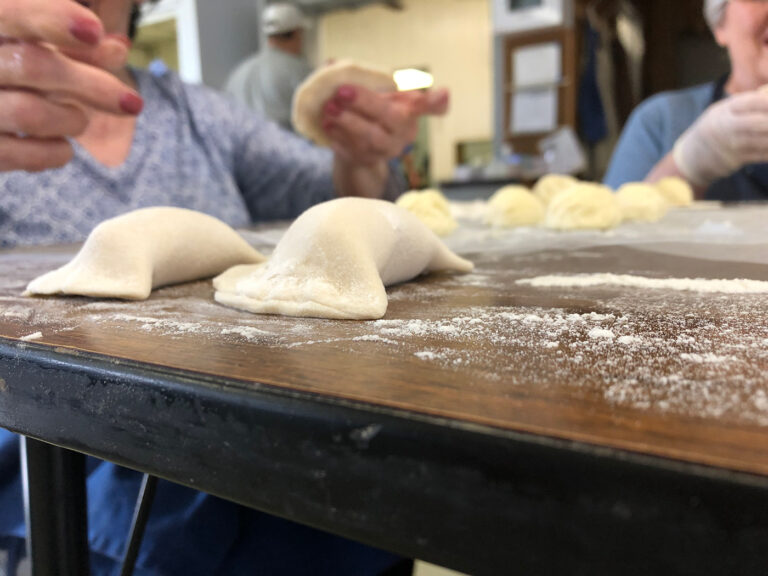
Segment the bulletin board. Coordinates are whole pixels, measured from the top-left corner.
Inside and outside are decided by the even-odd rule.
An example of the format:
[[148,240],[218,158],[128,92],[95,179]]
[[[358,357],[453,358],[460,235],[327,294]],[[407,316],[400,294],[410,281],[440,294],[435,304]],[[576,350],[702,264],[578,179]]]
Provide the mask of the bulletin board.
[[[577,65],[576,32],[573,27],[556,27],[526,33],[507,36],[504,43],[504,93],[502,101],[504,108],[504,140],[512,145],[516,152],[533,154],[538,153],[537,142],[563,125],[576,125]],[[526,70],[519,69],[522,64]]]

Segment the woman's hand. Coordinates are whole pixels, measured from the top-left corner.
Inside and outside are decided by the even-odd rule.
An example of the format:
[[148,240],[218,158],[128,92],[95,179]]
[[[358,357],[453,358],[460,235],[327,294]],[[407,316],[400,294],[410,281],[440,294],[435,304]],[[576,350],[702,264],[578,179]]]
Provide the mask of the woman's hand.
[[93,12],[71,0],[0,0],[0,171],[21,170],[37,171],[62,166],[72,158],[73,151],[66,138],[81,135],[88,125],[88,110],[93,109],[115,114],[138,114],[144,104],[136,91],[125,85],[107,70],[124,66],[128,48],[127,38],[105,35],[102,23]]
[[449,95],[446,90],[419,92],[378,93],[359,86],[344,85],[340,87],[333,98],[324,105],[323,128],[331,142],[331,146],[342,161],[360,166],[372,166],[400,156],[408,145],[413,142],[417,134],[419,117],[426,114],[444,114],[448,109]]
[[729,175],[748,164],[768,161],[768,91],[764,88],[757,91],[738,94],[710,106],[694,124],[678,139],[674,149],[674,163],[681,174],[697,188],[707,188],[712,182]]

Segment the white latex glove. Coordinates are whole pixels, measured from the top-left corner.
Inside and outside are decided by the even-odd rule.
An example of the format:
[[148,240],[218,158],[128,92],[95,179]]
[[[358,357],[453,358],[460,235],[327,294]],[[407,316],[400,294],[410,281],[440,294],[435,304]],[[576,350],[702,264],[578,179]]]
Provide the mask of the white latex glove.
[[719,178],[725,177],[740,169],[743,165],[768,161],[768,90],[764,87],[759,90],[735,95],[712,105],[701,116],[677,141],[674,148],[674,160],[682,175],[695,186],[704,188]]

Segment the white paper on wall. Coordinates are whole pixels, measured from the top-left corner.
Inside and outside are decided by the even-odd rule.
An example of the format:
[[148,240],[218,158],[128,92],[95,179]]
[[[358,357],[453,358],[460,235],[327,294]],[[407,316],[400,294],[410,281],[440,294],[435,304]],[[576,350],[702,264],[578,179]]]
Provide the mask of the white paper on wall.
[[560,84],[562,77],[562,56],[561,45],[556,42],[528,46],[515,50],[513,60],[513,85],[515,89],[537,86]]
[[511,97],[511,117],[510,130],[512,134],[517,135],[550,132],[556,129],[558,124],[558,91],[556,87],[551,88],[524,90],[516,92]]

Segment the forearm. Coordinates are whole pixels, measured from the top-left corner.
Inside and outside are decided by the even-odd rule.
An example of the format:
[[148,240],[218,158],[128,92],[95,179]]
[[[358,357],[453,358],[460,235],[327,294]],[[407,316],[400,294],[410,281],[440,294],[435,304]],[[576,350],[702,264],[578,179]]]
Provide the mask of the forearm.
[[390,175],[388,164],[384,161],[369,165],[361,165],[346,161],[337,154],[334,159],[333,178],[336,191],[338,196],[357,196],[371,198],[382,198],[385,193]]
[[[670,177],[677,177],[687,181],[677,165],[674,158],[674,153],[671,151],[661,159],[651,170],[644,180],[649,183],[653,183],[657,182],[663,178]],[[692,188],[697,199],[702,199],[705,190],[689,181],[688,181]]]

